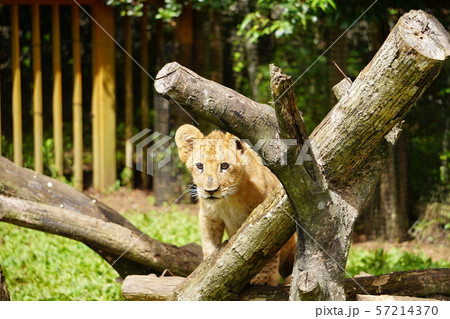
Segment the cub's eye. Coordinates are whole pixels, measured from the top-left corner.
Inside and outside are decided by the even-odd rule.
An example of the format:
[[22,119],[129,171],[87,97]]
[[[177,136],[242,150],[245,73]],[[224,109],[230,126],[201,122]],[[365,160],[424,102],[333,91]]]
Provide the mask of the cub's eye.
[[196,163],[195,165],[197,169],[202,170],[203,170],[203,164],[201,163]]
[[222,171],[223,170],[227,170],[228,169],[230,165],[227,163],[222,163],[220,167]]

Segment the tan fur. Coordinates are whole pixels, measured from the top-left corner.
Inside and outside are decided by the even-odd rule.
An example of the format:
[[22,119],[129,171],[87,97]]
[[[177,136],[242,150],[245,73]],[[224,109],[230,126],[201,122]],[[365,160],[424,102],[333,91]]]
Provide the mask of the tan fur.
[[[267,167],[263,165],[259,156],[247,145],[231,134],[214,131],[205,137],[198,129],[190,125],[183,125],[177,130],[175,138],[178,149],[179,156],[191,173],[196,186],[200,205],[199,217],[204,259],[221,246],[224,229],[230,237],[234,235],[248,216],[280,183]],[[252,283],[259,284],[277,285],[280,277],[278,268],[284,277],[288,276],[292,268],[293,256],[295,252],[295,234],[276,256],[252,279]]]

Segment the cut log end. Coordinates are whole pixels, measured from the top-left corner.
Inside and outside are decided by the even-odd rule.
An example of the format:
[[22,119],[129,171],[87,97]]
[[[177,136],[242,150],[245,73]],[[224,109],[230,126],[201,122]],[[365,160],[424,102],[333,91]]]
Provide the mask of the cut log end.
[[399,31],[402,37],[408,44],[412,48],[425,57],[436,60],[446,60],[450,55],[450,35],[436,18],[429,14],[421,10],[412,10],[401,17],[399,21]]
[[158,73],[156,76],[155,81],[154,87],[158,93],[164,96],[168,94],[169,90],[172,88],[172,84],[176,81],[183,67],[179,63],[175,62],[171,62],[166,64]]

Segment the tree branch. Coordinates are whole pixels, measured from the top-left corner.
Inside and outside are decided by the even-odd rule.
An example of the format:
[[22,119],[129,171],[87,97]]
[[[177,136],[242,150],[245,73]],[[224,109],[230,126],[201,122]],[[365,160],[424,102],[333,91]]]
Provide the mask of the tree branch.
[[[114,224],[121,229],[120,233],[127,232],[134,238],[140,237],[145,242],[152,242],[151,238],[144,234],[136,227],[126,220],[123,216],[104,204],[63,183],[28,169],[19,167],[4,157],[0,156],[0,193],[9,196],[26,200],[31,205],[33,202],[38,203],[43,203],[51,209],[51,207],[59,208],[63,207],[66,212],[71,212],[72,220],[76,221],[79,215],[81,219],[83,216],[90,217],[91,222],[96,222],[97,219],[108,224]],[[129,259],[127,255],[119,258],[123,251],[111,252],[103,247],[98,247],[95,240],[85,240],[84,243],[96,252],[109,263],[113,265],[114,269],[124,278],[128,275],[133,274],[148,274],[156,271],[153,266],[138,262]],[[187,275],[196,267],[191,265],[187,268],[181,272]],[[192,262],[198,264],[201,260],[200,255],[194,254]],[[124,243],[130,243],[128,238]],[[44,231],[47,229],[35,228]],[[64,227],[64,222],[59,226]],[[159,243],[161,246],[166,244]],[[0,209],[0,215],[3,213]],[[45,218],[51,218],[50,215]],[[20,219],[20,215],[16,218]],[[21,225],[29,227],[24,224]]]
[[197,267],[201,260],[200,256],[172,245],[164,244],[147,236],[139,235],[127,228],[117,224],[74,212],[70,210],[29,201],[0,195],[0,221],[34,229],[74,239],[112,254],[116,255],[145,266],[155,273],[162,273],[165,269],[169,269],[175,274],[187,276]]

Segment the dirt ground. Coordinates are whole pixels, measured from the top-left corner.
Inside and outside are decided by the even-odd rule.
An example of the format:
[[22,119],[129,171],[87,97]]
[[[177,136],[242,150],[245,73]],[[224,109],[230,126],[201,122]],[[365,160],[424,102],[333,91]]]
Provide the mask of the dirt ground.
[[[149,191],[136,189],[132,190],[123,188],[119,190],[111,193],[101,193],[90,189],[86,191],[87,194],[98,199],[119,212],[123,213],[131,210],[140,212],[157,211],[163,211],[168,207],[158,207],[153,205],[153,193]],[[436,244],[425,244],[412,240],[400,243],[393,243],[378,241],[366,241],[354,243],[352,247],[370,250],[375,250],[379,248],[386,250],[397,248],[402,251],[418,253],[421,252],[426,256],[436,260],[444,259],[450,262],[450,247]],[[193,204],[178,204],[173,209],[185,211],[193,215],[197,214],[198,206]]]
[[[124,213],[128,211],[135,211],[144,213],[150,211],[160,211],[162,212],[168,208],[165,206],[155,206],[153,192],[147,190],[133,189],[133,190],[122,188],[120,190],[109,193],[101,193],[91,188],[85,191],[86,194],[100,200],[120,213]],[[176,207],[174,209],[185,211],[192,215],[196,215],[198,210],[197,206],[193,204],[180,204],[176,203]]]

